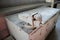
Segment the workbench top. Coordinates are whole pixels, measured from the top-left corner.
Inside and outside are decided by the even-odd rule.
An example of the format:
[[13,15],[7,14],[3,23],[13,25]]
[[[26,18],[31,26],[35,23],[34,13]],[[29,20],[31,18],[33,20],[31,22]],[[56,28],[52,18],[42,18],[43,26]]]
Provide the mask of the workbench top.
[[[59,9],[49,8],[48,7],[40,7],[40,8],[36,8],[37,9],[29,10],[29,11],[21,12],[21,13],[18,13],[13,15],[7,16],[6,17],[10,21],[15,24],[26,32],[29,33],[33,30],[25,28],[23,24],[27,25],[26,19],[23,19],[23,18],[20,20],[19,15],[22,17],[22,14],[24,16],[28,15],[28,16],[34,13],[38,12],[39,13],[42,15],[42,24],[44,24],[47,20],[49,20],[51,17],[54,16],[56,13],[59,12]],[[31,21],[27,20],[28,21],[28,24]],[[27,14],[25,15],[25,14]],[[23,19],[23,20],[22,20]]]
[[[18,14],[19,18],[20,19],[31,24],[32,22],[32,15],[37,13],[39,13],[37,14],[42,16],[42,24],[45,24],[46,22],[47,21],[58,12],[59,12],[59,9],[57,9],[46,7],[41,7],[39,8],[38,8],[31,10],[23,12]],[[27,17],[29,18],[26,18]]]

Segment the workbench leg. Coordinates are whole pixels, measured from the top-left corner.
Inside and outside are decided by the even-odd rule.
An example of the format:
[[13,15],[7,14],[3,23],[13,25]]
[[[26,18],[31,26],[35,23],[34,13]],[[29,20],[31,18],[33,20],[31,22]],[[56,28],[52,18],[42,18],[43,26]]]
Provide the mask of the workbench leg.
[[54,30],[56,27],[56,22],[54,22]]
[[57,4],[55,4],[54,3],[53,8],[57,8]]
[[56,27],[56,25],[54,25],[54,30]]

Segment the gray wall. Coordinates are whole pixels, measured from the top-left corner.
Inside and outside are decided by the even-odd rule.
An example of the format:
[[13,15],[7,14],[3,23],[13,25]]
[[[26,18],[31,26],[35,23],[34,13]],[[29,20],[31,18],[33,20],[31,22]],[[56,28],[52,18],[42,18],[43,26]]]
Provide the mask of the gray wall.
[[13,6],[25,4],[35,3],[39,3],[41,1],[45,1],[43,0],[0,0],[0,7],[4,7]]

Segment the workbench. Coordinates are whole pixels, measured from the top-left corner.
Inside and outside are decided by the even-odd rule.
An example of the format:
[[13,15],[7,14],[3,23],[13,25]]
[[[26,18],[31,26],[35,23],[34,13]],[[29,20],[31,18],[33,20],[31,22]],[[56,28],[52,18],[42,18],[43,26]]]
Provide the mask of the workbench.
[[[7,22],[7,24],[11,34],[15,37],[16,40],[45,40],[45,39],[50,32],[51,32],[54,27],[55,25],[56,27],[56,23],[59,13],[59,9],[52,8],[46,7],[41,7],[37,8],[30,10],[19,13],[13,15],[7,16],[5,18]],[[26,24],[28,28],[28,23],[32,25],[31,22],[32,24],[31,18],[28,17],[31,17],[32,13],[33,15],[35,13],[39,13],[40,14],[42,18],[41,17],[42,20],[40,26],[37,26],[38,25],[38,21],[37,23],[35,22],[34,28],[36,26],[36,28],[34,29],[29,29],[25,27]],[[23,18],[23,16],[24,16],[24,17]]]

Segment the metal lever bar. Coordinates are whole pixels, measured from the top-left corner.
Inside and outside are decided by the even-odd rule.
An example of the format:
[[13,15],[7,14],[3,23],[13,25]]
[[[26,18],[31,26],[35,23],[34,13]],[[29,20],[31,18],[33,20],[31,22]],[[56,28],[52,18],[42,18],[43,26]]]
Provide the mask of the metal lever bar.
[[35,13],[37,14],[33,14],[32,17],[32,28],[35,29],[37,27],[34,27],[34,23],[35,19],[34,16],[39,13]]

